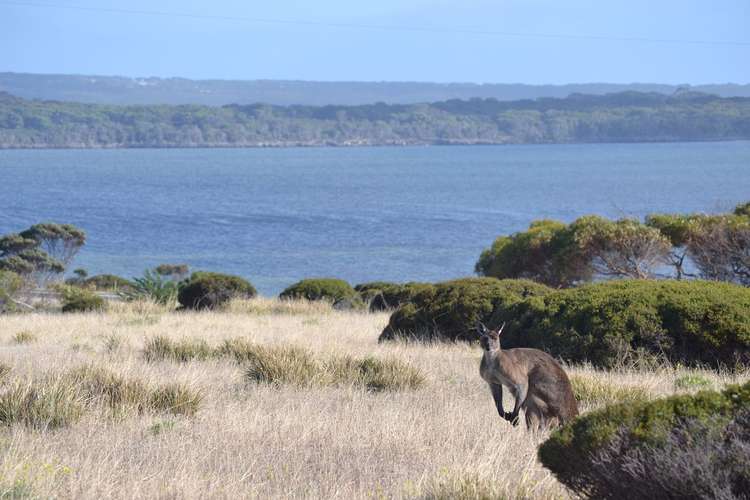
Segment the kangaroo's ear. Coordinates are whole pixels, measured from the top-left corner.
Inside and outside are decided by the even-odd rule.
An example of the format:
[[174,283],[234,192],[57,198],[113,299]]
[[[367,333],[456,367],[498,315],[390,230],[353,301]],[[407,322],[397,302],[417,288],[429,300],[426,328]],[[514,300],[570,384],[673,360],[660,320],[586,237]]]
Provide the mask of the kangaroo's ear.
[[497,331],[497,335],[499,336],[501,335],[506,324],[505,322],[504,322]]
[[479,320],[477,320],[476,329],[480,336],[486,336],[488,332],[488,330],[484,324]]

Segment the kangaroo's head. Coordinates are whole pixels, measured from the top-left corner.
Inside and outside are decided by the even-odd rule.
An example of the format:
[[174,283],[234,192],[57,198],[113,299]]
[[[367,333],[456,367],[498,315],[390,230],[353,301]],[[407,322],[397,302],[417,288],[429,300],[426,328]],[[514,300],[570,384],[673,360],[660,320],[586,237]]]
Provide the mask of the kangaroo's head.
[[480,344],[485,351],[491,351],[500,350],[500,336],[505,325],[505,323],[496,330],[490,330],[478,320],[477,327],[477,331],[480,336]]

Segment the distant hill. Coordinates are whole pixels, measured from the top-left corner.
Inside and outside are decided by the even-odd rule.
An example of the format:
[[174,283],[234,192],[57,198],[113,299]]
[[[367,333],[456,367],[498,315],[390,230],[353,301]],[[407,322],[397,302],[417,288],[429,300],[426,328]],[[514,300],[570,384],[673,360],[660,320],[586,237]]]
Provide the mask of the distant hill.
[[502,101],[490,99],[451,100],[426,104],[373,104],[354,106],[276,106],[264,104],[213,106],[183,105],[123,106],[28,100],[0,92],[0,148],[216,147],[320,146],[543,143],[689,141],[750,139],[750,98],[723,98],[686,89],[670,96],[657,93],[624,92],[599,96],[575,94],[565,98],[542,98],[534,100]]
[[358,105],[382,102],[390,104],[408,104],[434,102],[455,99],[490,98],[505,101],[546,97],[564,98],[574,93],[598,95],[628,91],[653,92],[670,95],[681,88],[689,87],[693,91],[709,93],[724,97],[750,97],[750,85],[726,84],[692,86],[694,87],[643,83],[623,84],[595,83],[554,85],[496,84],[396,82],[330,82],[263,80],[244,81],[236,80],[192,80],[180,78],[132,78],[109,76],[56,75],[12,73],[0,73],[0,90],[23,98],[105,104],[174,104],[195,104],[217,106],[229,104],[249,104],[260,103],[278,105]]

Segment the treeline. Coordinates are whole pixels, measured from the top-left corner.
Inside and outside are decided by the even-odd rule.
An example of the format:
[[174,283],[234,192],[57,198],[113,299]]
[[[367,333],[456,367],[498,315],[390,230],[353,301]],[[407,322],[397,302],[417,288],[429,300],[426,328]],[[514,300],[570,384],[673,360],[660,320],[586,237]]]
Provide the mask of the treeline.
[[694,141],[750,139],[750,98],[722,98],[707,94],[684,92],[669,96],[653,93],[624,92],[602,96],[572,95],[563,99],[547,98],[506,102],[489,99],[453,100],[429,104],[399,105],[378,104],[354,106],[312,106],[232,105],[217,107],[190,105],[121,106],[26,100],[0,93],[0,148],[41,148],[54,147],[87,148],[132,147],[224,147],[478,144]]

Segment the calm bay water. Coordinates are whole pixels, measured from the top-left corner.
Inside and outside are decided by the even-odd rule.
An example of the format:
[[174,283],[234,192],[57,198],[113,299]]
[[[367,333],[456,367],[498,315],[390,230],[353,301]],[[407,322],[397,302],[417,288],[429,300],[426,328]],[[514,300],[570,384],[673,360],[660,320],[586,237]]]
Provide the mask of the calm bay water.
[[38,221],[70,222],[87,230],[88,242],[72,266],[85,268],[92,274],[107,272],[130,277],[161,263],[189,263],[193,269],[215,270],[246,276],[265,294],[273,294],[302,277],[337,276],[354,283],[378,279],[398,281],[435,281],[470,275],[479,253],[499,235],[525,229],[533,219],[551,218],[569,221],[583,214],[642,217],[651,212],[725,211],[750,198],[750,142],[696,143],[404,148],[292,149],[74,150],[0,151],[0,233],[19,231]]

